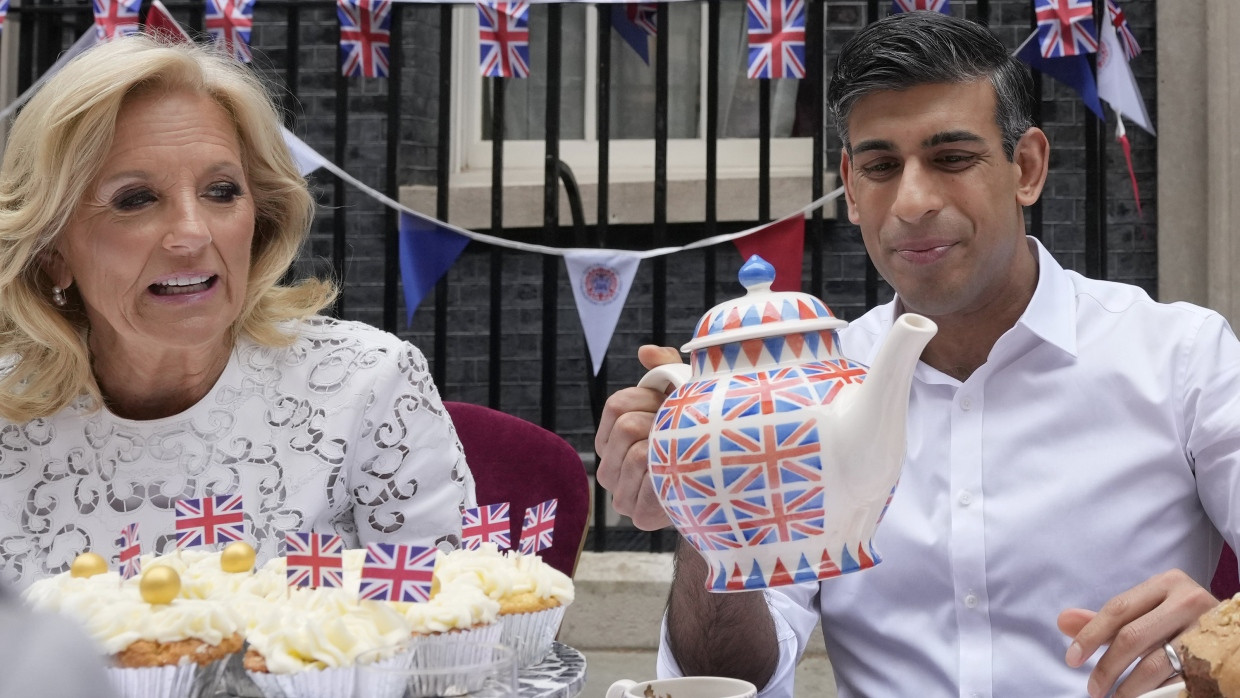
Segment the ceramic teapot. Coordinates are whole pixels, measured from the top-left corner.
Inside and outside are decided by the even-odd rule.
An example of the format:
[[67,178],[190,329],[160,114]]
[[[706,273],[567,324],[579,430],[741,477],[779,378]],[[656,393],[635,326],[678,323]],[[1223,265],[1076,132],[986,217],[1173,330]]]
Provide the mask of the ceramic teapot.
[[906,449],[906,416],[913,372],[923,349],[938,330],[935,324],[923,316],[907,313],[899,316],[870,368],[841,354],[837,330],[847,326],[818,299],[804,293],[771,291],[775,269],[755,254],[741,268],[738,276],[748,294],[710,309],[698,323],[692,339],[680,349],[690,355],[689,364],[664,365],[651,370],[638,384],[663,391],[674,387],[657,412],[649,440],[649,474],[661,504],[678,531],[710,564],[707,588],[718,592],[749,590],[824,579],[871,567],[882,560],[870,541],[895,491]]

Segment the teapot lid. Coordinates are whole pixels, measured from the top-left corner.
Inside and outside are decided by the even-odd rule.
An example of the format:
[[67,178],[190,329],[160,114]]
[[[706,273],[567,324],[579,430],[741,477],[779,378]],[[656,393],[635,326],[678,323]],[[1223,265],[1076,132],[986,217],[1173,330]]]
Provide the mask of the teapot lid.
[[811,295],[799,292],[776,292],[770,290],[775,278],[775,268],[758,255],[753,255],[739,270],[738,279],[747,290],[746,295],[717,305],[705,314],[698,323],[692,339],[680,349],[685,353],[706,347],[751,339],[846,327],[849,323],[835,317],[826,305]]

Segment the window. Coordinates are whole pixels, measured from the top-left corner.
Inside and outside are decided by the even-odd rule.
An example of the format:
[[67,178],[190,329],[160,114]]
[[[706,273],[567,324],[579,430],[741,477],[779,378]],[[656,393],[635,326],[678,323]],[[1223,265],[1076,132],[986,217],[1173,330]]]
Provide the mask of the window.
[[[668,8],[671,28],[668,126],[669,180],[703,179],[705,170],[706,77],[705,72],[707,7],[703,2],[669,3]],[[561,4],[563,40],[561,47],[561,155],[582,183],[597,181],[596,74],[598,14],[594,6]],[[718,144],[719,178],[756,177],[758,158],[758,81],[746,78],[745,4],[722,2],[720,18]],[[655,68],[646,65],[618,34],[613,33],[611,44],[611,181],[650,181],[654,162]],[[505,93],[506,131],[504,162],[506,184],[543,181],[548,5],[535,3],[530,9],[531,77],[507,81]],[[458,126],[453,157],[458,183],[480,178],[489,182],[491,162],[491,81],[478,75],[477,12],[471,5],[456,8],[454,122]],[[804,80],[774,80],[772,86],[772,176],[808,176],[812,165],[809,90]]]

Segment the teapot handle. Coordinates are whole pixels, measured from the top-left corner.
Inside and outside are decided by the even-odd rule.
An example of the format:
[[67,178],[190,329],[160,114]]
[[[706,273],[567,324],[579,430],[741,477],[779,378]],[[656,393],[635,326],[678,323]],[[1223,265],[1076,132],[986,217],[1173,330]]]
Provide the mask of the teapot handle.
[[636,685],[635,681],[625,679],[621,679],[612,684],[607,691],[606,698],[624,698],[626,691]]
[[648,371],[638,383],[638,387],[654,389],[664,393],[668,393],[668,388],[679,388],[690,380],[692,373],[691,367],[686,364],[671,363],[658,366]]

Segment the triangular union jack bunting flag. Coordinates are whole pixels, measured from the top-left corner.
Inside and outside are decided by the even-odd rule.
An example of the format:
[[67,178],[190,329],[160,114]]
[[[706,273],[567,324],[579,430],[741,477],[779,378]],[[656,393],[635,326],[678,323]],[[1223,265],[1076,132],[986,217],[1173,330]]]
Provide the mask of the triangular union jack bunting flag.
[[537,505],[526,509],[520,542],[520,552],[527,554],[532,554],[552,546],[553,542],[554,524],[558,502],[558,499],[553,498]]
[[205,28],[216,44],[224,48],[239,61],[247,63],[252,62],[252,55],[249,46],[253,21],[253,12],[255,0],[206,0],[205,13]]
[[805,6],[803,0],[748,0],[748,77],[752,79],[805,78]]
[[1092,0],[1034,0],[1037,23],[1037,34],[1043,58],[1050,58],[1081,55],[1097,52],[1098,44],[1097,33],[1094,26]]
[[159,0],[153,0],[147,12],[145,23],[145,32],[152,34],[157,34],[170,41],[192,41],[188,34]]
[[945,14],[950,14],[950,4],[949,0],[893,0],[891,13],[896,13],[916,11],[936,11]]
[[612,5],[611,12],[612,27],[647,65],[649,63],[649,38],[657,35],[657,3],[649,2],[637,2]]
[[478,0],[480,60],[480,73],[485,77],[504,77],[527,78],[530,72],[529,63],[530,59],[528,17],[530,3],[526,0],[508,2],[500,0]]
[[437,548],[397,544],[371,543],[367,545],[366,554],[361,576],[360,599],[365,600],[416,602],[429,600]]
[[96,34],[100,40],[107,40],[119,35],[131,34],[139,32],[139,12],[141,5],[141,0],[92,0]]
[[387,77],[389,73],[390,45],[391,0],[337,0],[337,11],[340,23],[340,44],[343,75],[351,77]]
[[483,543],[493,543],[500,549],[511,549],[510,503],[499,503],[464,509],[462,513],[462,544],[465,549],[473,550],[480,548]]
[[343,586],[343,539],[337,535],[302,532],[286,533],[286,566],[288,587],[329,587],[338,588]]
[[1107,4],[1109,20],[1115,28],[1126,58],[1129,62],[1141,53],[1141,49],[1128,23],[1124,13],[1115,0],[1107,0]]
[[175,526],[177,538],[176,543],[177,548],[182,548],[243,540],[245,533],[245,525],[241,494],[209,496],[197,499],[181,499],[175,501]]
[[123,579],[129,579],[137,575],[141,568],[140,560],[141,548],[138,535],[138,525],[135,521],[122,528],[121,535],[116,541],[120,549],[119,556],[119,573]]

